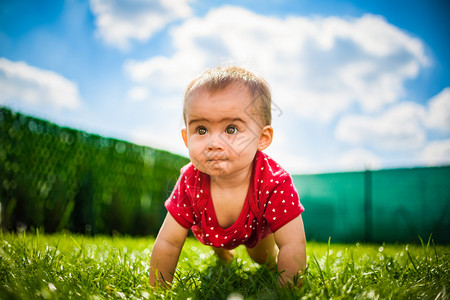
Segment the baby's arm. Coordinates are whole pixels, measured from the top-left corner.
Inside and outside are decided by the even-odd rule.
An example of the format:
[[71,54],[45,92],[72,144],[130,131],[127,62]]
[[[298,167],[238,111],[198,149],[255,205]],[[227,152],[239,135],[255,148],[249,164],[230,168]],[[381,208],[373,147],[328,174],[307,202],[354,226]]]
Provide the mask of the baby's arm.
[[280,280],[282,284],[293,281],[294,276],[303,272],[306,267],[306,241],[303,223],[301,215],[300,215],[283,226],[274,233],[276,243],[279,249],[277,265],[280,272],[282,272]]
[[150,273],[149,280],[151,285],[155,286],[157,280],[164,286],[172,282],[173,277],[181,251],[187,236],[188,230],[180,225],[178,223],[168,212],[157,237],[153,247],[150,264]]

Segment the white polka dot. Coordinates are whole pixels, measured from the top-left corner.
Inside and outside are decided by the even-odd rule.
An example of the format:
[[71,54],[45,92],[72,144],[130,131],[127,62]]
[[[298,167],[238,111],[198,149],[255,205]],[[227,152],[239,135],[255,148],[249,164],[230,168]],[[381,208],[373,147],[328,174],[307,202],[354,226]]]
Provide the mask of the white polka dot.
[[288,211],[285,209],[284,212],[285,213]]
[[270,182],[273,182],[273,179],[271,179]]
[[280,191],[281,194],[285,193],[283,192],[285,191]]
[[214,227],[209,228],[212,230],[214,230]]
[[199,198],[200,197],[198,193],[196,197]]
[[275,212],[275,209],[272,209],[273,212]]
[[274,190],[274,193],[277,193],[277,190]]
[[276,217],[273,217],[273,220],[276,220]]
[[261,180],[261,183],[263,183],[263,180]]
[[229,237],[225,236],[224,239],[227,239]]
[[269,194],[269,191],[266,191],[266,194]]
[[215,238],[218,238],[219,237],[217,233],[215,236]]
[[264,170],[264,167],[261,167],[261,170]]
[[208,234],[204,235],[207,237],[210,235]]
[[200,190],[201,193],[203,193],[203,190]]
[[221,244],[222,247],[224,247],[224,244]]
[[282,203],[285,203],[285,200],[282,200]]
[[248,234],[246,234],[245,237],[246,239],[248,236]]
[[208,220],[211,221],[211,217],[208,217]]
[[279,181],[276,181],[276,184],[279,184]]

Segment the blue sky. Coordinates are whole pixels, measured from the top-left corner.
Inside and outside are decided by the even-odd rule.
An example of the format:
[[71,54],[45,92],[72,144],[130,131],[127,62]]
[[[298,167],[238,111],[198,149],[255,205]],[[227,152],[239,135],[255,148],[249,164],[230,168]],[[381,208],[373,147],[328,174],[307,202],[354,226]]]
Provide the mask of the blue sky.
[[274,113],[275,142],[266,151],[292,173],[310,173],[450,164],[450,23],[448,18],[450,6],[448,1],[388,1],[274,0],[270,1],[130,0],[56,0],[50,1],[0,0],[0,105],[68,127],[188,155],[179,133],[182,126],[182,99],[185,87],[191,79],[206,68],[229,64],[243,65],[262,75],[270,84],[277,109]]

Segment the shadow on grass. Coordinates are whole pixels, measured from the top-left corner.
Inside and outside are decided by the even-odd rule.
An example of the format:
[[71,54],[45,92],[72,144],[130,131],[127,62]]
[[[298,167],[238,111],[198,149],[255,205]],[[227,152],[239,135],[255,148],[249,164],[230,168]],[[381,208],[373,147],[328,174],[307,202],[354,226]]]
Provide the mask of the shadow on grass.
[[174,288],[175,293],[183,298],[206,299],[226,299],[233,295],[235,299],[246,299],[250,298],[259,299],[298,299],[300,288],[293,289],[280,286],[278,282],[278,272],[266,266],[262,266],[257,268],[250,268],[240,261],[235,259],[229,264],[219,261],[201,271],[192,268],[189,272],[183,272],[183,277],[180,278],[178,273],[176,276],[178,282]]

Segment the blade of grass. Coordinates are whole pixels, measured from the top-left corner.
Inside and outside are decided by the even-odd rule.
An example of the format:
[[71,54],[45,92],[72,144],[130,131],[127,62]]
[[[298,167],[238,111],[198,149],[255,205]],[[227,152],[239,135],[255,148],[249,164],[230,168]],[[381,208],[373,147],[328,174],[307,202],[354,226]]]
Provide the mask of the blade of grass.
[[321,268],[319,263],[315,255],[313,255],[313,258],[315,263],[319,270],[319,274],[323,285],[327,300],[328,299],[330,298],[327,285]]

